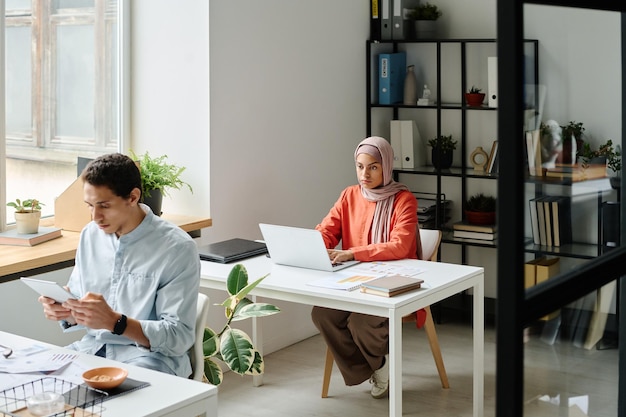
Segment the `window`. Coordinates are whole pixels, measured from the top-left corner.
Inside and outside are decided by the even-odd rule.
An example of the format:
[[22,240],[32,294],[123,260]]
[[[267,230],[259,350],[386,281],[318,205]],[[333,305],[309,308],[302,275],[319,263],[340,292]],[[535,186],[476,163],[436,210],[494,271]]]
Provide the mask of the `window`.
[[[124,36],[120,35],[121,7],[126,2],[115,0],[5,0],[5,107],[6,119],[5,136],[6,172],[2,182],[6,184],[6,201],[36,197],[44,203],[43,215],[52,215],[54,211],[54,199],[70,185],[78,175],[77,158],[91,158],[121,149],[120,120],[122,74],[121,67],[122,40]],[[13,213],[10,209],[6,212],[8,224],[13,221]],[[2,200],[2,210],[7,206]]]

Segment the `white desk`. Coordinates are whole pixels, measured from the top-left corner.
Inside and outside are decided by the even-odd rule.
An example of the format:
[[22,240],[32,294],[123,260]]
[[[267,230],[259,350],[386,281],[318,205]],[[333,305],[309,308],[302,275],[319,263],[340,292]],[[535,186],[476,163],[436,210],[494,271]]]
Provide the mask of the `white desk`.
[[[187,416],[199,416],[217,417],[217,387],[207,384],[131,365],[124,364],[92,355],[81,354],[75,362],[86,369],[107,366],[116,366],[126,368],[129,372],[128,377],[138,380],[148,381],[151,385],[133,392],[103,402],[103,417],[137,416],[170,416],[174,417]],[[14,349],[24,346],[29,346],[35,343],[42,345],[47,344],[23,337],[0,331],[0,344],[10,346]],[[57,346],[49,345],[55,351],[75,352]],[[63,379],[63,373],[54,376]],[[0,374],[0,379],[5,374]],[[45,377],[41,375],[36,378]]]
[[[400,417],[402,412],[402,317],[421,308],[425,307],[468,289],[473,289],[473,351],[474,355],[473,384],[473,417],[483,417],[484,367],[484,272],[483,268],[434,262],[411,260],[393,261],[399,263],[421,268],[427,270],[418,277],[424,280],[429,288],[389,298],[366,294],[356,291],[351,292],[321,288],[307,285],[308,282],[328,276],[326,272],[275,265],[266,256],[259,256],[240,262],[247,268],[250,283],[269,272],[269,276],[252,291],[252,295],[305,304],[375,315],[389,318],[389,353],[390,371],[389,416]],[[225,290],[225,281],[234,264],[226,265],[202,261],[201,281],[200,286],[206,288]],[[256,347],[260,349],[262,342],[260,326],[255,326],[253,337]]]

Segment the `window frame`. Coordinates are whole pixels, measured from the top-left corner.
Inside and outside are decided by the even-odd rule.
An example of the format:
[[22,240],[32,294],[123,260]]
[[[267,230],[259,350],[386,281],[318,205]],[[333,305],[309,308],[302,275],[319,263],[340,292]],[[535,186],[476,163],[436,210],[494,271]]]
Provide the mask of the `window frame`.
[[[103,110],[106,105],[110,108],[114,95],[106,91],[107,81],[99,82],[97,89],[104,98],[102,102],[107,104],[98,108],[99,115],[96,115],[96,142],[104,146],[97,146],[99,153],[108,148],[112,151],[120,151],[127,148],[130,126],[129,118],[130,100],[129,82],[130,76],[130,2],[126,0],[119,0],[116,15],[117,24],[115,28],[116,33],[104,34],[106,30],[112,30],[110,25],[95,22],[94,30],[102,32],[102,36],[97,37],[100,43],[105,42],[105,36],[115,36],[117,41],[116,57],[117,62],[116,75],[118,81],[116,86],[117,90],[118,104],[116,114],[107,117],[115,117],[115,124],[106,121]],[[0,231],[6,230],[7,224],[6,189],[5,185],[9,180],[6,169],[7,147],[8,140],[6,130],[6,125],[3,121],[0,125],[0,186]],[[0,20],[0,66],[3,76],[0,77],[0,115],[5,121],[5,114],[6,88],[4,75],[6,66],[5,55],[6,23],[4,12]],[[58,148],[66,151],[75,159],[71,154],[73,150],[85,150],[84,144],[78,144],[70,138],[57,137],[53,126],[48,145],[47,150]],[[33,112],[35,118],[47,117],[43,114],[52,119],[54,115],[54,109],[38,106]],[[99,13],[106,15],[107,0],[95,0],[95,7],[100,9]],[[42,130],[40,126],[32,140],[36,141],[34,147],[43,143]],[[33,8],[50,3],[45,0],[38,0],[33,2]],[[105,138],[118,137],[117,146],[110,146],[110,142]],[[111,62],[114,57],[107,53],[105,65]],[[5,0],[0,0],[0,8],[4,11],[6,7]],[[42,65],[52,66],[54,59],[50,59]],[[33,78],[41,79],[42,73],[33,73]],[[33,125],[42,126],[41,120],[34,120]],[[36,93],[36,88],[33,83],[33,97]],[[59,21],[63,21],[63,16],[58,15]],[[48,82],[48,88],[54,88],[50,82]],[[103,78],[96,74],[96,79]]]

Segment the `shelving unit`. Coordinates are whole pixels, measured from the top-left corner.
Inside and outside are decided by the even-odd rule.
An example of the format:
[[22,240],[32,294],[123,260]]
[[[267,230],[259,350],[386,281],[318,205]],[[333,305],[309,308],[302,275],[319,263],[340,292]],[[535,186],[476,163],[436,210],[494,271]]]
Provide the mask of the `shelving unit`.
[[[453,233],[446,225],[447,221],[443,207],[439,203],[445,193],[456,207],[450,219],[450,223],[464,219],[464,206],[472,188],[469,183],[488,181],[487,187],[495,191],[498,175],[473,170],[469,157],[475,147],[481,146],[488,154],[497,135],[497,108],[488,106],[472,107],[465,104],[464,94],[473,84],[487,92],[488,81],[487,57],[497,55],[496,39],[420,39],[416,40],[366,42],[367,100],[366,110],[367,136],[377,135],[389,138],[389,120],[415,120],[424,144],[425,159],[430,163],[430,149],[425,146],[428,138],[453,133],[453,137],[458,140],[453,167],[442,170],[429,164],[410,169],[400,168],[394,169],[394,178],[399,181],[402,175],[404,183],[411,176],[422,176],[431,189],[419,189],[409,184],[413,192],[433,192],[437,200],[435,225],[444,232],[442,242],[461,246],[461,263],[468,263],[466,247],[472,246],[490,248],[497,248],[497,241],[482,241],[454,238]],[[419,97],[422,85],[427,84],[435,101],[433,105],[421,106],[398,103],[389,105],[378,104],[378,54],[401,52],[407,52],[407,65],[415,65]],[[538,40],[525,40],[524,47],[529,84],[538,84]],[[453,194],[448,188],[444,189],[443,181],[458,181]]]

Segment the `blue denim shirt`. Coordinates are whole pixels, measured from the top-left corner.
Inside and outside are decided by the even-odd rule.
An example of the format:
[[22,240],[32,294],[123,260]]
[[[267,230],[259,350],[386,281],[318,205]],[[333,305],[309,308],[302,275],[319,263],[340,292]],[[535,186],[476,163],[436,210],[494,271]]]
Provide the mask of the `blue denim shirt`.
[[189,235],[178,227],[154,215],[147,206],[141,206],[148,213],[138,227],[118,239],[116,235],[105,233],[92,221],[82,231],[76,257],[76,262],[68,284],[72,293],[79,297],[84,296],[88,291],[102,294],[113,310],[140,321],[144,333],[150,342],[150,350],[125,337],[112,334],[109,330],[89,329],[82,339],[67,347],[94,355],[106,343],[106,358],[188,377],[192,371],[188,351],[195,341],[195,318],[200,276],[200,262],[196,245]]

